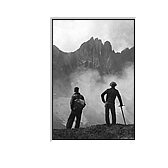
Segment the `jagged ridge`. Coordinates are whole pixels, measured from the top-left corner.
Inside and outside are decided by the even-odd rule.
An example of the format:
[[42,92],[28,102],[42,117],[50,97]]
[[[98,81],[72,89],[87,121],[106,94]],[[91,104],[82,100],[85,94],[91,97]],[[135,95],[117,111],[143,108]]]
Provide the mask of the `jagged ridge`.
[[130,48],[132,49],[127,48],[120,53],[116,53],[112,48],[112,46],[109,41],[107,41],[103,44],[101,40],[97,38],[95,39],[91,38],[91,39],[81,45],[79,49],[73,52],[66,53],[60,50],[55,46],[53,44],[53,78],[56,79],[62,77],[69,76],[69,75],[77,70],[90,69],[95,69],[99,71],[100,75],[111,74],[120,73],[126,64],[130,63],[134,64],[134,47]]

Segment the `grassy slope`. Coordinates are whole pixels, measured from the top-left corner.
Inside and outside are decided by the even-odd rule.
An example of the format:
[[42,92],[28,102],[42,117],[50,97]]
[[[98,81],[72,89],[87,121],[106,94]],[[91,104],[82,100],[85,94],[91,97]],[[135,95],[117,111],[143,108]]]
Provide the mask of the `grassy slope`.
[[108,127],[104,124],[105,125],[94,125],[90,127],[75,129],[68,130],[66,129],[54,129],[53,132],[53,140],[56,139],[135,139],[134,130],[134,126],[133,124],[125,125],[127,126],[120,124],[112,125]]

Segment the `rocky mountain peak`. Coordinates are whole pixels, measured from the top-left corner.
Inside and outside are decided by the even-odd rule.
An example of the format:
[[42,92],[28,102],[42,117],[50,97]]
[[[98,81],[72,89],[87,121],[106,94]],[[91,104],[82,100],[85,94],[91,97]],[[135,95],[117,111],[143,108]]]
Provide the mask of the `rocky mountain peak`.
[[69,75],[77,70],[90,69],[95,69],[99,71],[100,75],[117,73],[122,72],[122,70],[127,62],[134,62],[134,47],[130,49],[128,48],[124,50],[120,53],[116,53],[112,50],[112,46],[110,42],[108,41],[104,42],[104,45],[101,40],[101,39],[91,37],[90,39],[82,44],[79,49],[73,52],[66,53],[61,51],[55,46],[53,46],[53,60],[54,76],[57,77],[64,75]]

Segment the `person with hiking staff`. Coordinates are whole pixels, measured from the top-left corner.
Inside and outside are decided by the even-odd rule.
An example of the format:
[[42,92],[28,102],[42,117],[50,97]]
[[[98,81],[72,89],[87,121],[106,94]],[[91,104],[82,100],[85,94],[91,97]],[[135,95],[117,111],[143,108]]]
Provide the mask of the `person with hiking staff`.
[[85,101],[84,96],[79,93],[79,87],[75,87],[74,89],[74,93],[71,98],[70,102],[71,112],[67,122],[66,127],[67,129],[71,129],[75,118],[76,118],[75,128],[79,128],[80,127],[80,123],[82,111],[83,109],[86,105]]
[[[112,87],[106,90],[101,94],[101,98],[103,102],[104,104],[105,102],[105,117],[106,125],[108,126],[110,125],[109,114],[109,110],[111,110],[112,118],[112,124],[116,124],[116,119],[115,104],[115,99],[117,96],[120,103],[120,107],[124,106],[122,102],[122,100],[119,92],[115,87],[118,85],[114,82],[111,82],[110,85]],[[104,98],[105,94],[106,96],[106,101]]]

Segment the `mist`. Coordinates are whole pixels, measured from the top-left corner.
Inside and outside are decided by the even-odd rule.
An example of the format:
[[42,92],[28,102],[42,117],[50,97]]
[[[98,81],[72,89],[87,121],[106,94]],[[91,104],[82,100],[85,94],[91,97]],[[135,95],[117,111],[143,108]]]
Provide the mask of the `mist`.
[[[118,75],[107,75],[101,76],[97,70],[88,69],[81,71],[77,71],[70,75],[69,82],[68,84],[63,82],[57,79],[53,87],[54,88],[53,99],[53,115],[60,119],[63,125],[65,125],[71,111],[70,108],[70,99],[73,93],[73,89],[77,86],[80,88],[80,92],[84,97],[86,102],[86,106],[83,110],[81,121],[81,126],[88,126],[98,124],[105,124],[105,111],[104,104],[101,100],[101,93],[108,88],[110,88],[109,84],[114,80],[117,84],[116,88],[121,95],[123,102],[124,106],[123,108],[127,124],[131,124],[134,123],[134,66],[133,65],[124,68],[122,75],[116,76]],[[120,107],[119,109],[119,102],[117,97],[115,102],[117,122],[123,124],[123,120]],[[110,122],[111,120],[111,113],[110,115]],[[52,122],[56,122],[55,120]]]

